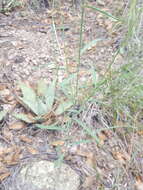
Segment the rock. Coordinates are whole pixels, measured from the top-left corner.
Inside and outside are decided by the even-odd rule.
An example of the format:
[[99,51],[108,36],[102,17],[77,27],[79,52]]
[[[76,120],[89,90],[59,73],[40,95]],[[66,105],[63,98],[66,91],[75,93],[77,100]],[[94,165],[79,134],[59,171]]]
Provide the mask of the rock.
[[14,58],[14,62],[17,63],[23,63],[25,60],[26,59],[22,56],[16,55]]
[[16,177],[13,184],[9,188],[8,190],[77,190],[80,184],[80,179],[77,173],[66,164],[64,164],[62,163],[60,167],[55,167],[55,164],[52,162],[48,161],[44,161],[40,160],[42,161],[34,161],[29,163],[22,167],[22,168],[19,173]]

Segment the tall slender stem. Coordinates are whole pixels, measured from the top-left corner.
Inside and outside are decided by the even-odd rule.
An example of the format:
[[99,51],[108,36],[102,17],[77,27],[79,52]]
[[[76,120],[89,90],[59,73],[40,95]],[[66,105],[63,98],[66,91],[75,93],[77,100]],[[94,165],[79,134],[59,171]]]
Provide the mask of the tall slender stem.
[[85,9],[84,4],[85,6],[85,0],[82,0],[82,4],[81,7],[82,5],[81,15],[80,30],[79,46],[78,56],[77,65],[77,69],[76,73],[77,71],[76,82],[76,90],[75,97],[76,95],[75,99],[77,100],[78,94],[79,78],[79,70],[81,62],[81,51],[83,40],[83,31],[84,17]]

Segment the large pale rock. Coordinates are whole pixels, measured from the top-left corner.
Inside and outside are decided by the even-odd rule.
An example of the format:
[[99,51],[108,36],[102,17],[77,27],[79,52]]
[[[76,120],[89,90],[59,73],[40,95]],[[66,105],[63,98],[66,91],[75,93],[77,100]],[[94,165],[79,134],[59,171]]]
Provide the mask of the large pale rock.
[[13,183],[9,189],[10,190],[77,190],[80,184],[80,180],[79,177],[76,172],[72,169],[66,164],[61,164],[61,166],[59,168],[55,167],[54,163],[49,161],[34,161],[36,162],[31,162],[24,166],[23,167],[20,171],[18,175],[15,180],[14,185]]

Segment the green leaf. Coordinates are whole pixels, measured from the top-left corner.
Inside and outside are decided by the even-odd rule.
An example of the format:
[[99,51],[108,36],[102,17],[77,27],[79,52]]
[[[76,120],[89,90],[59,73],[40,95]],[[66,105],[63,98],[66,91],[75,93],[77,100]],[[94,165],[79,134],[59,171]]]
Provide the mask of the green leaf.
[[59,126],[55,124],[51,125],[48,125],[36,124],[36,127],[43,129],[52,130],[59,130],[57,131],[61,130],[65,130],[64,129],[59,127]]
[[52,110],[53,102],[54,104],[55,94],[55,90],[56,80],[53,81],[49,86],[42,80],[41,79],[38,83],[38,85],[37,92],[40,97],[40,100],[38,100],[39,108],[39,114],[43,114],[48,112],[48,111]]
[[56,151],[58,155],[58,159],[57,160],[56,159],[54,163],[56,168],[57,166],[58,168],[61,167],[62,162],[63,163],[65,155],[61,149],[62,148],[58,146],[57,148],[56,146]]
[[37,90],[37,94],[40,96],[45,96],[48,89],[48,87],[46,83],[45,84],[44,80],[40,80],[38,83]]
[[[13,116],[17,119],[21,120],[27,123],[34,123],[35,121],[28,118],[29,117],[25,114],[21,114],[23,113],[19,114],[13,114]],[[34,119],[34,118],[33,117],[33,119]]]
[[36,99],[36,94],[34,90],[30,87],[24,83],[21,82],[19,85],[22,91],[23,97],[24,98],[28,100],[34,99],[35,101]]
[[97,42],[101,41],[102,40],[104,39],[95,39],[97,40],[93,40],[85,45],[81,50],[81,52],[80,50],[81,55],[87,51],[88,50],[89,50],[97,44]]
[[25,104],[25,108],[27,108],[31,110],[31,111],[37,115],[39,115],[38,104],[36,99],[35,103],[33,100],[33,102],[20,97],[18,98]]
[[53,81],[49,86],[45,92],[44,97],[45,95],[45,100],[48,110],[46,111],[51,110],[52,110],[53,105],[55,98],[55,92],[56,82],[57,80],[56,79],[54,80]]
[[92,64],[91,71],[92,75],[92,79],[94,86],[95,87],[97,83],[98,77],[98,75],[93,65]]
[[85,6],[86,8],[90,8],[101,13],[106,16],[108,16],[108,17],[113,19],[117,21],[122,21],[120,19],[105,11],[101,10],[101,9],[94,6]]
[[6,111],[1,111],[0,114],[0,121],[2,121],[3,120],[7,113]]
[[47,108],[46,104],[42,103],[44,102],[39,98],[37,98],[38,110],[38,115],[43,115],[47,113]]
[[30,110],[31,108],[31,112],[32,111],[37,115],[39,114],[37,101],[37,97],[36,94],[32,88],[27,86],[27,85],[23,83],[19,83],[21,84],[19,85],[22,91],[22,93],[23,97],[19,97],[22,102],[27,105]]
[[60,104],[56,110],[55,113],[57,115],[61,115],[62,114],[70,108],[73,104],[73,102],[72,102],[68,100],[69,101],[66,101]]

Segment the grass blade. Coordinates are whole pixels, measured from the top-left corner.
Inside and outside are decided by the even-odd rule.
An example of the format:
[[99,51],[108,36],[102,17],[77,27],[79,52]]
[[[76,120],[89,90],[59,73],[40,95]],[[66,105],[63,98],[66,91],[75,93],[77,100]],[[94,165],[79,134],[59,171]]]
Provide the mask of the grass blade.
[[53,124],[55,125],[48,125],[36,124],[36,127],[43,129],[51,130],[55,130],[59,131],[64,130],[63,128],[59,127],[60,126]]
[[122,21],[120,19],[105,11],[101,10],[101,9],[94,6],[89,6],[87,5],[84,7],[92,9],[101,13],[106,16],[108,16],[108,17],[113,19],[117,21]]
[[96,84],[97,86],[98,78],[98,74],[95,69],[93,65],[91,65],[91,68],[92,80],[95,88]]
[[15,118],[23,121],[30,124],[30,123],[34,123],[35,121],[29,118],[28,117],[26,114],[21,114],[23,113],[19,114],[13,114],[13,115]]
[[0,114],[0,120],[1,122],[6,115],[8,113],[4,111],[1,111]]

